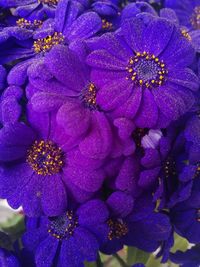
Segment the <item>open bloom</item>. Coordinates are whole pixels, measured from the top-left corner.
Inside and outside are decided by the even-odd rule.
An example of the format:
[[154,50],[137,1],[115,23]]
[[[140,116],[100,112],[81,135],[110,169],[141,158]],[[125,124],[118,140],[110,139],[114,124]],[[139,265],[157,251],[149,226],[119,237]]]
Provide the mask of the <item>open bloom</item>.
[[133,246],[146,251],[151,252],[156,250],[162,242],[168,239],[170,233],[171,227],[169,222],[169,218],[165,215],[161,213],[155,212],[151,199],[148,195],[137,198],[134,203],[132,197],[122,192],[116,192],[111,194],[107,200],[107,204],[110,211],[110,216],[107,222],[108,230],[108,236],[107,241],[99,248],[103,253],[110,254],[114,253],[123,248],[124,245]]
[[95,38],[87,44],[93,50],[87,58],[88,65],[92,66],[92,78],[100,89],[97,95],[97,103],[101,105],[104,110],[112,112],[113,117],[125,116],[134,120],[135,124],[139,127],[156,127],[160,128],[165,127],[172,121],[177,119],[187,111],[193,105],[194,101],[193,91],[197,90],[199,86],[199,80],[188,66],[193,62],[194,52],[190,44],[173,24],[164,19],[148,16],[148,22],[146,26],[145,21],[146,16],[140,15],[139,17],[127,20],[121,25],[121,30],[115,33],[108,33],[99,38]]
[[105,223],[109,215],[108,211],[105,204],[102,201],[94,199],[94,200],[89,201],[82,205],[77,209],[72,209],[68,210],[60,216],[56,217],[42,217],[28,220],[27,227],[27,231],[23,237],[23,243],[27,250],[35,252],[35,259],[38,267],[51,267],[53,261],[56,266],[62,267],[66,266],[71,267],[84,267],[84,261],[96,261],[98,250],[101,243],[104,239],[106,234],[106,225]]
[[4,125],[0,132],[0,160],[1,164],[0,173],[0,194],[2,198],[7,198],[9,203],[12,207],[16,208],[22,205],[26,214],[30,216],[39,215],[43,213],[53,216],[61,214],[67,207],[67,197],[66,186],[69,190],[67,195],[80,202],[87,200],[95,192],[100,189],[104,178],[103,168],[100,168],[102,162],[99,160],[86,158],[81,153],[77,146],[77,141],[67,135],[55,122],[55,116],[46,113],[42,115],[32,112],[31,105],[28,108],[28,117],[29,127],[21,122],[9,123]]
[[[84,67],[84,66],[72,52],[65,46],[56,46],[45,58],[45,65],[41,66],[46,73],[49,71],[51,79],[47,80],[34,67],[30,74],[30,83],[34,85],[35,89],[35,92],[30,100],[35,110],[41,112],[58,111],[56,118],[59,125],[63,127],[67,135],[79,140],[79,148],[85,156],[97,159],[104,159],[110,152],[112,144],[112,134],[109,121],[105,114],[101,112],[100,108],[96,103],[96,94],[98,89],[90,79],[89,74],[89,69]],[[54,86],[50,85],[54,82]],[[50,90],[46,90],[47,86]]]

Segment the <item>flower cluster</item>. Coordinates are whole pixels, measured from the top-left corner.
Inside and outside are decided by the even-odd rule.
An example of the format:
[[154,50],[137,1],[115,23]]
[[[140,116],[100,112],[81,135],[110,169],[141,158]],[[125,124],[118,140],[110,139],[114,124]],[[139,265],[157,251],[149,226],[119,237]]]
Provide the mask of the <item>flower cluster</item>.
[[[19,255],[11,254],[3,249],[0,250],[0,266],[4,266],[69,267],[83,267],[85,261],[96,261],[100,252],[113,255],[125,246],[133,246],[150,253],[158,250],[163,262],[167,261],[169,257],[176,262],[187,263],[183,266],[192,266],[186,256],[198,253],[200,238],[200,110],[199,99],[200,1],[182,0],[153,1],[79,0],[0,0],[0,198],[5,198],[13,209],[22,206],[26,219],[26,231],[22,238],[24,251]],[[184,254],[170,254],[175,232],[198,246]],[[200,264],[200,257],[190,262]],[[29,263],[24,255],[29,255]],[[139,263],[133,266],[144,266]]]

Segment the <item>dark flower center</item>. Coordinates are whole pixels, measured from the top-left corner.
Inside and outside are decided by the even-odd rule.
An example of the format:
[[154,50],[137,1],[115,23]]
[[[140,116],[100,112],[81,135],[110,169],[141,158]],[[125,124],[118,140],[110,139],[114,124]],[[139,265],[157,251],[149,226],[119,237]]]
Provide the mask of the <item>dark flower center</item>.
[[154,55],[144,52],[142,53],[138,53],[133,57],[131,57],[128,63],[127,70],[128,74],[127,79],[131,80],[136,84],[140,86],[149,87],[154,87],[162,85],[163,83],[166,79],[166,75],[168,71],[166,70],[164,62],[159,60],[159,58]]
[[41,27],[42,25],[42,21],[40,20],[35,20],[32,22],[29,20],[23,19],[25,18],[21,18],[17,20],[16,23],[18,27],[32,30],[36,30],[36,29]]
[[111,30],[113,28],[113,24],[105,19],[102,19],[102,29],[105,30]]
[[91,110],[97,110],[98,108],[98,106],[96,102],[96,96],[97,90],[96,86],[92,83],[90,83],[82,90],[81,95],[81,100],[86,108],[89,108]]
[[176,163],[173,159],[169,158],[168,158],[165,163],[164,166],[164,170],[163,168],[165,177],[167,180],[168,178],[173,179],[174,175],[175,177],[177,173],[176,167]]
[[133,139],[137,147],[137,148],[141,148],[142,146],[141,142],[143,137],[147,134],[148,134],[149,130],[148,128],[136,128],[134,131],[132,137],[133,135]]
[[118,239],[122,238],[124,236],[128,233],[128,226],[124,223],[122,219],[119,219],[115,220],[109,219],[107,222],[107,223],[109,227],[108,239],[111,240],[116,239],[114,238]]
[[200,209],[197,209],[196,212],[196,219],[199,223],[200,221]]
[[199,161],[196,165],[196,170],[195,174],[193,178],[195,178],[200,177],[200,163]]
[[66,214],[62,215],[63,216],[49,218],[48,231],[51,235],[57,239],[61,240],[62,239],[69,239],[73,234],[75,230],[78,225],[78,218],[75,216],[74,215],[72,211],[68,211]]
[[54,32],[54,34],[52,35],[50,35],[44,38],[38,39],[35,42],[34,40],[33,48],[35,52],[35,53],[39,53],[44,52],[44,53],[50,51],[52,47],[59,44],[63,44],[65,43],[65,39],[62,33]]
[[50,6],[55,5],[57,5],[59,1],[60,0],[38,0],[39,3],[46,4]]
[[191,17],[190,21],[192,25],[195,29],[200,29],[200,6],[196,6],[194,9],[193,13]]
[[43,141],[35,141],[29,151],[28,149],[27,157],[27,161],[33,170],[39,175],[47,176],[48,175],[52,175],[57,173],[61,171],[61,170],[64,165],[64,154],[62,150],[56,144],[51,141],[45,141],[41,140]]
[[192,39],[190,35],[187,30],[183,29],[182,28],[181,33],[188,41],[191,41]]

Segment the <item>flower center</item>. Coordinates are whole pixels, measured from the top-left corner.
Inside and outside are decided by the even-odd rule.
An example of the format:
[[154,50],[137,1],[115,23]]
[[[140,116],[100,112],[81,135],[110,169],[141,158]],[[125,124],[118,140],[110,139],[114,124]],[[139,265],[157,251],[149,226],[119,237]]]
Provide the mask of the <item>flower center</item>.
[[195,178],[200,177],[200,163],[199,161],[196,165],[196,170],[195,174],[193,178]]
[[111,30],[113,28],[113,24],[105,19],[102,19],[102,29],[105,30]]
[[56,144],[51,141],[45,141],[41,140],[43,141],[35,141],[29,151],[28,149],[27,157],[27,161],[34,171],[39,175],[47,176],[48,175],[52,175],[57,173],[60,172],[64,164],[64,154],[62,150]]
[[119,239],[126,235],[128,232],[128,226],[124,223],[122,219],[119,219],[115,220],[109,219],[107,222],[107,223],[109,227],[108,239],[111,240],[115,239],[113,238]]
[[97,110],[98,108],[98,106],[96,102],[96,96],[97,90],[96,86],[92,83],[90,83],[82,90],[81,95],[81,100],[86,108],[89,108],[91,110]]
[[176,166],[176,164],[174,160],[170,158],[168,158],[164,165],[164,174],[167,181],[169,179],[167,178],[173,179],[173,177],[175,177],[177,173]]
[[36,54],[37,53],[44,52],[44,53],[49,51],[54,46],[60,44],[64,44],[65,40],[65,39],[62,33],[55,32],[53,35],[50,35],[45,38],[39,39],[35,41],[34,40],[33,48]]
[[191,17],[190,21],[192,25],[195,29],[200,29],[200,6],[196,6],[194,9],[194,11]]
[[191,41],[192,39],[190,35],[187,30],[183,29],[182,28],[181,33],[187,40]]
[[40,20],[35,20],[32,22],[29,20],[23,19],[25,18],[21,18],[17,20],[16,23],[18,27],[27,29],[34,30],[41,27],[42,25],[42,21]]
[[164,62],[159,60],[159,58],[154,55],[144,52],[142,53],[136,53],[136,55],[135,56],[130,58],[127,68],[126,67],[128,74],[127,79],[133,80],[132,81],[136,84],[140,86],[149,87],[154,87],[162,85],[163,83],[166,79],[166,75],[168,71],[166,70]]
[[134,131],[132,137],[133,135],[133,139],[137,147],[137,148],[141,148],[142,146],[141,142],[143,137],[147,134],[148,134],[149,130],[148,128],[136,128]]
[[62,239],[69,239],[73,234],[75,230],[78,225],[78,218],[75,216],[74,215],[72,211],[69,211],[65,213],[67,214],[61,215],[63,216],[49,218],[48,231],[51,235],[57,239],[61,240]]
[[50,6],[55,5],[57,5],[59,1],[60,0],[38,0],[39,3],[46,4]]

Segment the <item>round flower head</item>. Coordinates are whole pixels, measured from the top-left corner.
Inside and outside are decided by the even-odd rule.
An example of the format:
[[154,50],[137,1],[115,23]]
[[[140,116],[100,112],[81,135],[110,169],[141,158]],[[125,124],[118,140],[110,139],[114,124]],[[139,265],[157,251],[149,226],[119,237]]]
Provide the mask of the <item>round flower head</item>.
[[[58,124],[63,127],[67,135],[71,136],[79,142],[79,146],[81,153],[87,157],[95,159],[105,159],[112,152],[113,156],[125,153],[129,154],[133,152],[133,141],[130,140],[130,136],[119,138],[116,132],[118,125],[115,127],[111,124],[107,116],[96,103],[96,96],[99,88],[93,82],[90,78],[89,68],[81,63],[76,55],[71,52],[67,47],[59,45],[52,49],[46,56],[43,63],[39,65],[41,67],[29,69],[29,81],[35,88],[34,95],[30,98],[34,109],[40,112],[43,112],[55,110],[57,113],[56,119]],[[43,69],[44,75],[41,75],[39,69]],[[120,143],[120,146],[115,149],[116,145],[115,143]],[[51,80],[46,79],[47,72]]]
[[172,121],[177,119],[189,109],[194,102],[194,97],[192,92],[198,89],[199,85],[199,81],[191,69],[187,68],[193,62],[194,52],[190,44],[181,34],[174,25],[164,19],[148,16],[149,20],[146,26],[145,21],[146,16],[140,15],[139,17],[125,21],[122,25],[121,30],[116,33],[108,33],[99,38],[95,38],[88,44],[93,51],[88,57],[86,62],[93,67],[92,78],[100,89],[97,95],[97,103],[101,105],[104,110],[112,112],[113,117],[123,116],[134,119],[136,126],[144,128],[147,127],[156,127],[160,128],[165,127]]
[[[33,64],[33,65],[55,46],[60,44],[68,46],[73,50],[77,51],[80,57],[84,57],[85,53],[84,45],[82,41],[90,37],[95,35],[102,27],[102,23],[100,17],[94,12],[88,12],[82,14],[83,8],[81,4],[76,1],[70,1],[60,0],[56,12],[55,19],[48,19],[34,32],[34,36],[25,48],[19,48],[19,50],[15,51],[14,56],[12,52],[10,57],[10,49],[8,49],[8,56],[2,55],[2,61],[5,62],[15,59],[21,58],[26,60],[14,66],[11,70],[8,77],[8,83],[20,85],[24,83],[27,77],[27,70],[29,66]],[[63,11],[65,14],[65,20],[63,20]],[[0,60],[1,63],[1,57]]]
[[[91,200],[82,205],[77,209],[68,210],[59,217],[43,217],[39,219],[28,219],[27,231],[23,237],[23,243],[26,249],[34,252],[35,254],[36,265],[39,267],[51,267],[53,261],[56,266],[62,267],[66,266],[71,267],[84,267],[84,260],[91,261],[96,261],[99,246],[104,239],[106,234],[106,221],[109,215],[105,204],[99,200]],[[33,224],[33,220],[38,222]],[[100,234],[94,234],[95,231]]]
[[132,198],[124,193],[120,192],[115,192],[108,198],[107,202],[110,212],[110,217],[107,222],[108,229],[108,233],[107,242],[100,247],[100,250],[104,253],[108,254],[112,254],[123,248],[123,245],[134,246],[140,249],[150,252],[154,251],[158,248],[162,241],[166,240],[169,236],[171,228],[168,217],[163,214],[154,212],[153,204],[152,206],[151,202],[151,198],[146,196],[142,196],[136,199],[134,204]]
[[80,202],[84,201],[93,195],[93,193],[100,189],[104,178],[103,168],[99,168],[102,164],[101,160],[89,159],[83,156],[77,146],[77,141],[67,135],[55,122],[55,115],[46,113],[40,114],[33,112],[30,104],[28,107],[28,117],[29,127],[23,123],[19,122],[6,124],[0,131],[0,160],[1,164],[0,173],[0,194],[2,198],[6,198],[12,207],[16,208],[22,205],[26,214],[30,216],[39,215],[43,213],[53,216],[61,214],[67,208],[67,198],[66,185],[70,197]]
[[170,216],[173,224],[177,233],[186,238],[189,242],[194,243],[200,243],[200,208],[199,210],[200,205],[199,192],[200,186],[199,179],[196,179],[194,182],[190,198],[187,200],[177,204],[172,210],[171,208]]
[[[81,44],[83,40],[87,39],[95,35],[102,27],[102,22],[100,18],[96,12],[87,11],[83,13],[83,9],[81,4],[75,1],[70,1],[60,0],[58,6],[56,10],[55,19],[47,21],[39,31],[35,34],[34,38],[36,39],[34,43],[34,49],[35,53],[44,53],[48,51],[56,44],[67,44],[73,50],[77,50],[81,53],[83,49]],[[65,13],[65,19],[63,19],[63,13]]]

